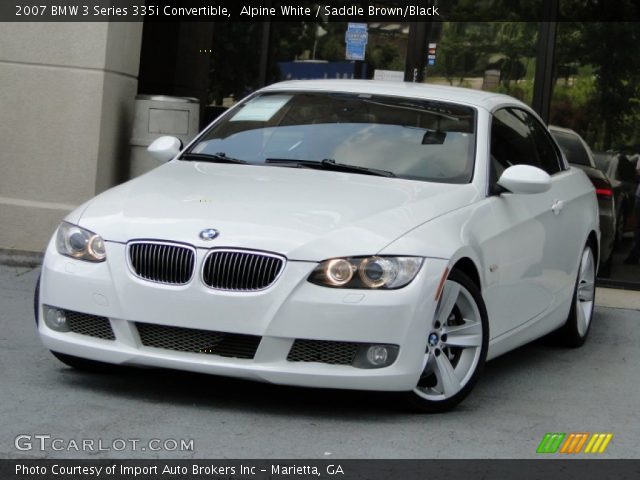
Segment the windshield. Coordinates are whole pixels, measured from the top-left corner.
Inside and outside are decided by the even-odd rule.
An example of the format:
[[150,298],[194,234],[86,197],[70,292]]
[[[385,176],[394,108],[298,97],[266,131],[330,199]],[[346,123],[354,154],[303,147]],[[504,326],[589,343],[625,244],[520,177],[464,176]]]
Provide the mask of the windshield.
[[273,92],[254,96],[211,128],[186,154],[220,155],[254,164],[277,166],[309,166],[311,161],[328,166],[327,161],[360,168],[349,170],[359,174],[367,169],[389,172],[389,176],[428,181],[454,183],[467,183],[472,179],[475,147],[475,110],[469,107],[441,102],[365,94],[319,92]]

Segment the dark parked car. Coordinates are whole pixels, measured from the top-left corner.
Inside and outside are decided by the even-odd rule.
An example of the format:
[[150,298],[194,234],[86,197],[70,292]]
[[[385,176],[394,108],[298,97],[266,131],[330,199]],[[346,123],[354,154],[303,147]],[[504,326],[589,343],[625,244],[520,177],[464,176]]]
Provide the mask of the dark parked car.
[[619,184],[615,191],[613,184],[602,171],[597,168],[593,155],[589,147],[579,134],[572,130],[556,126],[549,126],[549,130],[562,150],[567,160],[571,165],[581,169],[586,173],[595,188],[598,200],[601,232],[601,251],[599,276],[608,276],[613,249],[616,241],[618,204],[624,202],[624,193]]
[[635,167],[635,162],[630,161],[628,157],[623,154],[612,152],[593,152],[596,167],[602,171],[608,178],[612,185],[616,199],[616,205],[617,219],[616,224],[617,228],[616,235],[616,240],[622,240],[624,233],[633,231],[633,226],[631,221],[633,217],[635,190],[637,185]]

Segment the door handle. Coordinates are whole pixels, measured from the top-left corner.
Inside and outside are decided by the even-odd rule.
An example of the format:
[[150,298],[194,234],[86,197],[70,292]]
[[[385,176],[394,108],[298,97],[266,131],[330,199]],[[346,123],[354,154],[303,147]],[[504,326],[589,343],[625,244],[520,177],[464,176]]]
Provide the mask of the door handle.
[[563,208],[564,204],[561,200],[555,200],[553,204],[552,205],[551,209],[555,215],[559,215]]

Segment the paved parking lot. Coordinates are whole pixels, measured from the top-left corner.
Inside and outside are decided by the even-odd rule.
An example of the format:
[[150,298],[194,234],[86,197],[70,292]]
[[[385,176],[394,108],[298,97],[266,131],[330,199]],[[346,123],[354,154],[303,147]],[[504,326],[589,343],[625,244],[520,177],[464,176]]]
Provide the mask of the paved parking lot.
[[536,447],[546,432],[613,432],[614,436],[603,458],[638,458],[640,379],[640,311],[598,307],[590,339],[582,349],[567,350],[539,341],[490,362],[471,396],[453,413],[429,416],[409,414],[393,407],[389,396],[370,393],[289,388],[209,376],[152,370],[134,370],[118,376],[80,373],[63,366],[42,347],[36,335],[32,313],[32,294],[38,271],[28,268],[0,266],[0,412],[1,424],[0,457],[85,457],[74,451],[18,451],[13,444],[17,435],[45,435],[68,440],[101,439],[109,447],[117,439],[140,439],[142,446],[150,439],[193,439],[194,451],[178,452],[125,451],[93,452],[92,457],[133,458],[483,458],[487,457],[534,458]]

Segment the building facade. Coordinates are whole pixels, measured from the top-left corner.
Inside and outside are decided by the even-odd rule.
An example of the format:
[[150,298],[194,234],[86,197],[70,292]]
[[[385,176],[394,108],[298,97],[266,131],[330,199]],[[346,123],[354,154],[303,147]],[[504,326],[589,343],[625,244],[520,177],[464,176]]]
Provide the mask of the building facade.
[[[261,86],[284,79],[319,77],[390,78],[462,86],[508,93],[532,105],[546,119],[576,129],[596,150],[607,150],[640,144],[640,123],[632,120],[639,114],[619,106],[607,114],[612,98],[634,81],[640,85],[640,76],[614,65],[626,77],[608,84],[602,83],[604,64],[615,46],[606,42],[620,33],[620,25],[588,26],[550,22],[369,23],[365,61],[345,61],[346,22],[314,22],[194,23],[114,22],[92,23],[5,23],[0,26],[0,161],[0,250],[42,252],[60,220],[71,210],[102,191],[127,179],[130,143],[136,94],[155,94],[196,97],[200,102],[204,120]],[[623,25],[630,38],[638,38],[638,25]],[[591,47],[586,43],[597,36],[602,45]],[[631,67],[639,55],[631,53]]]

